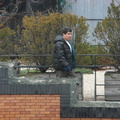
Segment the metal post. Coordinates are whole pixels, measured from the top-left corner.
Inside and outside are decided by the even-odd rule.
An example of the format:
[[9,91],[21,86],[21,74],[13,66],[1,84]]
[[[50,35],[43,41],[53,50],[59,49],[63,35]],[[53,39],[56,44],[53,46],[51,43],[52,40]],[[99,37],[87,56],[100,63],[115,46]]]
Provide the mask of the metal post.
[[95,102],[96,100],[96,54],[95,56],[95,85],[94,83],[95,86],[94,87],[95,91],[94,96]]

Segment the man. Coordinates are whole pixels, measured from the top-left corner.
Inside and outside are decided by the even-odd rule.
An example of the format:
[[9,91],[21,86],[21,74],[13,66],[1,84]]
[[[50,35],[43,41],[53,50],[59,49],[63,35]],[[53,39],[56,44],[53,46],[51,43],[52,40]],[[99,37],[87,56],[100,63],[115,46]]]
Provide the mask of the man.
[[63,77],[76,77],[74,72],[72,71],[75,66],[74,59],[74,49],[70,41],[72,34],[72,30],[69,28],[64,28],[62,32],[62,35],[57,36],[55,39],[54,43],[55,43],[54,47],[53,62],[54,60],[53,64],[56,71],[56,77],[62,78]]

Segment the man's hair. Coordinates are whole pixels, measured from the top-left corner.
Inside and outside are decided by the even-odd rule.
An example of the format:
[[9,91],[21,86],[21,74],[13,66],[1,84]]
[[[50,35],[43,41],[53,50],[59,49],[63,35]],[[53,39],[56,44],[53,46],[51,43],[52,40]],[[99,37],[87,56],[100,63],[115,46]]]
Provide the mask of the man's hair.
[[68,32],[72,32],[72,29],[67,27],[62,30],[62,35],[63,33],[66,34]]

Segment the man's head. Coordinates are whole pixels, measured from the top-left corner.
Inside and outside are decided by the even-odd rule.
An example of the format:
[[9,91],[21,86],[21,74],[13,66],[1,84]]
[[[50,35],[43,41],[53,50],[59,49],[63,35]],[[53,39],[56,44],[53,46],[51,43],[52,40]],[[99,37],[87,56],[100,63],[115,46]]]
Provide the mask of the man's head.
[[70,40],[72,35],[72,31],[71,28],[64,28],[62,32],[63,38],[66,40]]

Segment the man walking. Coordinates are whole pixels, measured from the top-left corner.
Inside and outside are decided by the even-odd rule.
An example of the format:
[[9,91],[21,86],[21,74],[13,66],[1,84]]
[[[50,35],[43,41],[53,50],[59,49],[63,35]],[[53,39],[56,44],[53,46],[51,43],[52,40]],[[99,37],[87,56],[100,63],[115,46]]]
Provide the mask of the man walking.
[[54,45],[53,61],[53,64],[56,71],[56,77],[62,78],[63,77],[68,77],[66,78],[72,77],[76,77],[75,73],[73,71],[74,67],[75,69],[74,53],[74,48],[70,40],[72,35],[72,31],[71,28],[64,28],[62,32],[62,35],[60,35],[55,38]]

